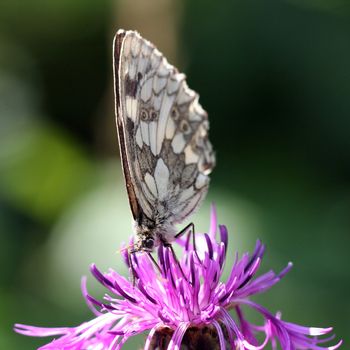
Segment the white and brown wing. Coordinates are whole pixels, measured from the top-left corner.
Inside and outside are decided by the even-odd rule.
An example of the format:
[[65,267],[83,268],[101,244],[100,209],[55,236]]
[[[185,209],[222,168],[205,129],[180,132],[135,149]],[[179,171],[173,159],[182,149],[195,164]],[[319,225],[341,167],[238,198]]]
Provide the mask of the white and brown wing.
[[123,167],[132,212],[135,220],[141,215],[146,215],[151,221],[167,221],[171,223],[181,222],[197,208],[207,191],[209,180],[208,176],[215,164],[215,159],[211,144],[208,139],[208,116],[198,102],[198,94],[188,88],[183,74],[179,73],[151,43],[141,37],[137,32],[120,30],[116,35],[114,45],[114,60],[117,126]]

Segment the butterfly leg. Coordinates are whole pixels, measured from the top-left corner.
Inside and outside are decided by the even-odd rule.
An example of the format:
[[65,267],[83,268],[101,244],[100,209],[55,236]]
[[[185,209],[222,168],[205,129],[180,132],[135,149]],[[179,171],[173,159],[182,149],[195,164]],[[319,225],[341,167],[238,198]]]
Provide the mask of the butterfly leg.
[[188,235],[186,243],[186,250],[188,250],[189,241],[192,233],[193,244],[193,248],[195,252],[196,250],[195,237],[195,227],[193,221],[186,226],[178,233],[175,236],[176,239],[181,237],[182,236],[187,232],[188,232]]
[[135,287],[136,281],[136,272],[133,265],[132,257],[131,255],[136,253],[136,251],[128,249],[127,258],[128,256],[128,264],[130,269],[131,275],[131,280],[133,287]]
[[[136,283],[136,278],[138,277],[133,264],[132,258],[132,254],[134,254],[138,251],[134,250],[128,250],[128,264],[131,271],[131,279],[133,287],[135,287]],[[160,267],[150,252],[147,252],[148,255],[151,261],[155,266],[160,273],[162,272]]]
[[192,239],[193,249],[195,253],[198,260],[198,261],[202,261],[199,258],[196,248],[195,231],[195,227],[193,222],[191,222],[177,234],[175,236],[176,239],[179,238],[187,232],[188,232],[187,241],[186,239],[185,249],[188,250],[190,239],[192,234]]
[[186,281],[187,279],[184,273],[180,263],[174,250],[172,245],[168,242],[162,239],[161,240],[161,241],[164,247],[170,249],[174,259],[179,268],[182,275],[185,279]]
[[147,252],[148,255],[151,261],[155,266],[160,273],[161,274],[162,272],[160,267],[150,252]]
[[191,231],[195,232],[194,231],[194,223],[192,222],[190,223],[186,226],[178,233],[175,235],[175,239],[180,238],[182,236],[191,228]]

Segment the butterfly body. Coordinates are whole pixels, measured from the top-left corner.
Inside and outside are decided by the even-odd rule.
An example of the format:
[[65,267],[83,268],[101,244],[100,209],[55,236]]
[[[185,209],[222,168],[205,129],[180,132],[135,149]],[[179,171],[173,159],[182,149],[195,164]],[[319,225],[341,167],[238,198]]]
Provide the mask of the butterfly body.
[[114,45],[114,61],[116,108],[116,117],[121,157],[129,200],[134,220],[134,229],[136,236],[133,251],[151,251],[162,243],[167,244],[174,240],[176,235],[175,225],[183,221],[196,210],[207,193],[209,181],[208,176],[215,164],[215,159],[211,144],[208,139],[208,116],[198,102],[198,95],[187,86],[184,75],[178,72],[152,44],[140,36],[137,32],[119,30],[115,38]]
[[166,220],[163,216],[159,215],[159,221],[155,222],[147,218],[139,218],[134,221],[134,229],[136,236],[136,241],[133,248],[133,251],[153,251],[154,248],[158,247],[161,243],[165,244],[170,243],[173,241],[176,234],[176,230],[174,226],[170,221]]

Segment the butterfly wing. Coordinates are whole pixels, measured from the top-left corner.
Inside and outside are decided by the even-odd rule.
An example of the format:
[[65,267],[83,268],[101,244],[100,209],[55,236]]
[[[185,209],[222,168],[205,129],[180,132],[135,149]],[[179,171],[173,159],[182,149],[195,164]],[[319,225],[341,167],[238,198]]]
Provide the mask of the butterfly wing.
[[187,87],[184,75],[178,72],[152,44],[133,31],[119,31],[116,36],[114,47],[114,61],[117,123],[123,168],[132,212],[135,220],[142,215],[155,222],[167,221],[173,223],[181,222],[197,208],[207,192],[209,180],[208,176],[215,164],[215,158],[211,144],[208,138],[208,116],[198,102],[199,95]]

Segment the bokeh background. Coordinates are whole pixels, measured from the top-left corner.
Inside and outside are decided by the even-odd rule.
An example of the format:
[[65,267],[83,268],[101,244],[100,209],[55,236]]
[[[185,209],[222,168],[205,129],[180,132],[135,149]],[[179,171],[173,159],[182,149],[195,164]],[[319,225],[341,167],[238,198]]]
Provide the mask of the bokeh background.
[[[350,176],[350,8],[348,0],[118,0],[50,0],[2,0],[0,6],[0,349],[33,349],[49,340],[28,338],[13,333],[12,326],[16,322],[47,326],[73,326],[91,317],[80,294],[80,277],[88,274],[89,263],[95,262],[104,271],[110,266],[126,274],[117,250],[131,233],[131,218],[120,166],[114,117],[111,53],[113,36],[118,28],[135,29],[154,42],[170,61],[187,74],[189,86],[201,93],[201,103],[209,113],[211,125],[210,136],[217,153],[217,166],[213,174],[208,199],[194,219],[199,230],[205,230],[209,223],[209,205],[213,200],[217,203],[219,222],[227,224],[230,234],[231,252],[251,250],[258,237],[268,246],[262,270],[282,269],[289,260],[294,261],[294,268],[282,282],[257,300],[274,311],[281,310],[285,319],[313,326],[334,326],[337,334],[349,342],[350,316],[349,290]],[[90,277],[88,287],[96,297],[103,294]],[[129,344],[131,350],[142,344],[142,336]]]

